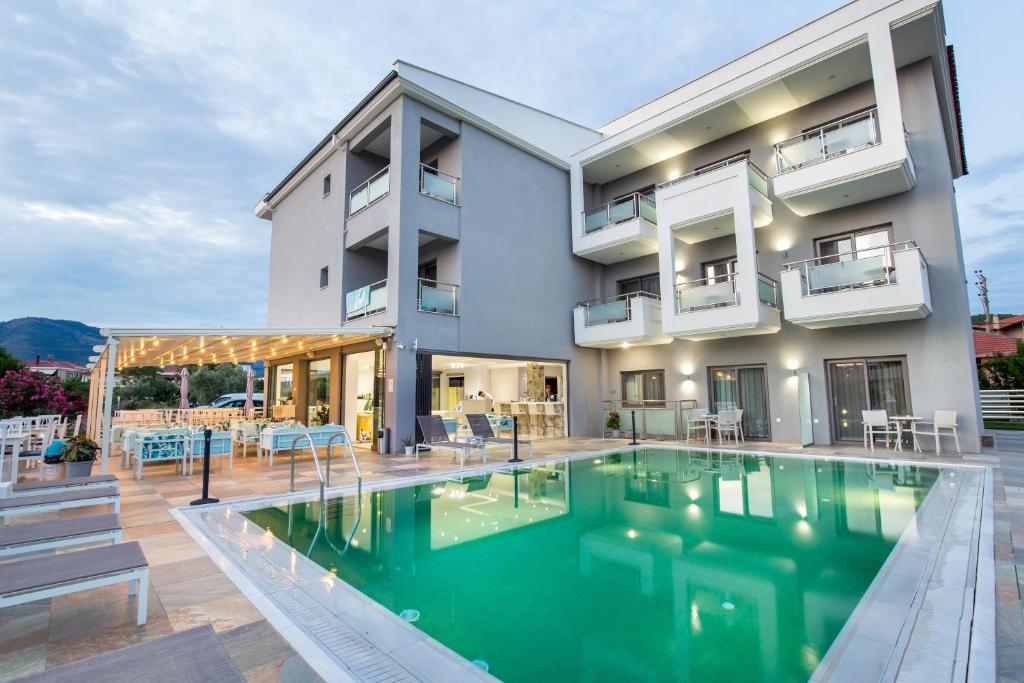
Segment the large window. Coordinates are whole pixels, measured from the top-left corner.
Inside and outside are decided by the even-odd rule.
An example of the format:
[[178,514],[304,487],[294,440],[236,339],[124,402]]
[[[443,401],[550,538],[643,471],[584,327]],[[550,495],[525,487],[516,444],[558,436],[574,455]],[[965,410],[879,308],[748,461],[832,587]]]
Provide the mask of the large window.
[[639,407],[643,406],[656,407],[665,403],[665,374],[663,369],[654,371],[633,371],[621,373],[622,389],[622,400],[624,405]]
[[882,256],[891,257],[884,247],[892,243],[892,225],[884,225],[855,230],[850,232],[819,239],[815,241],[816,255],[822,258],[823,263],[830,263]]
[[660,295],[660,276],[657,273],[628,279],[618,281],[618,293],[621,295],[643,292]]
[[890,416],[910,414],[909,386],[905,357],[886,358],[864,358],[827,361],[831,410],[832,433],[835,441],[861,441],[863,437],[862,410],[886,410]]
[[702,264],[702,277],[708,280],[707,284],[713,284],[723,282],[727,282],[731,276],[735,274],[737,265],[737,259],[734,255],[729,257],[708,262]]

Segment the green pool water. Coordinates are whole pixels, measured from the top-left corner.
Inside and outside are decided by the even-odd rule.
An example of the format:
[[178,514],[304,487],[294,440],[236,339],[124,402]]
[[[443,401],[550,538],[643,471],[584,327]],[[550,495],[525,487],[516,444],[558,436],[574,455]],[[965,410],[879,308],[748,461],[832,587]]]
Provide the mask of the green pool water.
[[649,449],[641,451],[536,465],[518,472],[425,484],[327,501],[326,526],[318,533],[318,502],[250,511],[243,514],[396,614],[418,612],[415,626],[468,659],[484,662],[492,674],[505,681],[807,681],[905,529],[914,524],[916,510],[939,474],[937,469],[912,466]]

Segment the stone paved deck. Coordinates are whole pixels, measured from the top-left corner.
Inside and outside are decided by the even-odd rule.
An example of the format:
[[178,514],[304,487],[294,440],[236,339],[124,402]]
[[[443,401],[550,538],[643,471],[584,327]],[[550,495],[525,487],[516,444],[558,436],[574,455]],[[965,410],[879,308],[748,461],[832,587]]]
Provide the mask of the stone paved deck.
[[[199,495],[201,477],[181,478],[169,464],[148,467],[141,482],[120,471],[125,540],[139,540],[152,566],[148,624],[135,626],[133,604],[122,587],[115,586],[0,610],[0,682],[102,652],[201,624],[211,623],[232,659],[251,682],[320,680],[170,516],[169,509],[184,505]],[[1020,600],[1024,582],[1024,432],[997,432],[996,447],[962,457],[925,454],[912,459],[943,463],[984,464],[994,468],[997,658],[999,682],[1024,681],[1024,614]],[[237,458],[232,471],[212,473],[212,494],[223,500],[284,492],[288,487],[289,471],[284,458],[272,470],[250,458]],[[409,457],[380,457],[364,451],[361,458],[365,482],[452,470],[456,465],[446,456],[424,457],[418,462]],[[574,438],[539,442],[534,452],[537,457],[607,448],[625,441]],[[851,456],[871,456],[860,448],[832,446],[804,449],[784,444],[747,443],[757,450]],[[315,488],[315,477],[308,459],[297,466],[297,488]],[[350,463],[333,466],[335,486],[355,479]],[[95,514],[99,510],[86,508],[63,514]],[[893,453],[879,448],[876,457],[893,458]],[[504,457],[496,448],[491,458]]]

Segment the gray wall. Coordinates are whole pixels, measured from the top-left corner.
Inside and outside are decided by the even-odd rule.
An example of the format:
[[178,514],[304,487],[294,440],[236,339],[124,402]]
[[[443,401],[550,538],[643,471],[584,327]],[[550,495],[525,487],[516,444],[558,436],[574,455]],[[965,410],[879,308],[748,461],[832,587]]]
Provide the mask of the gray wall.
[[[620,371],[664,368],[669,399],[691,398],[708,405],[706,366],[767,363],[773,439],[791,443],[800,440],[795,388],[790,364],[810,373],[815,443],[830,443],[825,359],[890,355],[907,357],[912,412],[929,416],[936,409],[957,409],[964,448],[978,449],[978,417],[973,352],[964,272],[951,174],[930,65],[926,60],[899,70],[902,109],[917,176],[916,186],[907,193],[803,218],[791,213],[782,202],[772,197],[774,219],[770,226],[756,231],[759,270],[777,279],[784,263],[813,257],[813,239],[850,229],[891,222],[895,241],[915,240],[927,261],[933,313],[923,320],[810,330],[784,322],[778,334],[694,342],[678,340],[669,345],[607,352],[606,398],[618,399]],[[874,102],[869,83],[724,139],[667,162],[688,171],[700,164],[749,148],[754,162],[772,175],[771,144],[782,130],[787,138],[814,124],[857,109]],[[730,237],[684,247],[687,276],[696,277],[700,262],[736,252]],[[657,255],[606,267],[602,284],[603,294],[614,294],[617,279],[657,271]],[[665,168],[652,168],[601,188],[602,199],[664,179]],[[692,381],[684,385],[683,365],[693,365]]]

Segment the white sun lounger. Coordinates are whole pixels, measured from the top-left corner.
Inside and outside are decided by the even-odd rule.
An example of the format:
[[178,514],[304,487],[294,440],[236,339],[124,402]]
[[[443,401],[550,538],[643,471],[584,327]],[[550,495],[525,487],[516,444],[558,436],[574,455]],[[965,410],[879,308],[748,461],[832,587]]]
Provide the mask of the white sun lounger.
[[244,683],[245,679],[229,657],[209,624],[203,626],[152,639],[139,644],[103,653],[34,674],[19,680],[23,683],[82,683],[88,681],[102,681],[106,683],[163,683],[168,680],[177,683]]
[[44,512],[50,512],[73,508],[108,504],[112,505],[114,513],[120,513],[120,499],[118,487],[103,487],[101,488],[82,488],[54,493],[47,493],[35,495],[15,496],[0,498],[0,515],[6,526],[9,517]]
[[23,559],[3,564],[0,574],[0,608],[125,582],[129,583],[129,595],[137,595],[137,625],[146,624],[149,567],[138,541],[124,543],[35,558]]
[[26,524],[21,524],[0,528],[0,557],[7,557],[34,552],[104,541],[119,543],[121,539],[121,527],[118,515],[98,515],[96,516],[78,517]]

